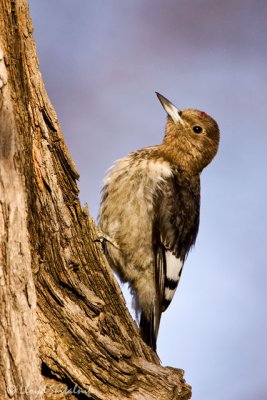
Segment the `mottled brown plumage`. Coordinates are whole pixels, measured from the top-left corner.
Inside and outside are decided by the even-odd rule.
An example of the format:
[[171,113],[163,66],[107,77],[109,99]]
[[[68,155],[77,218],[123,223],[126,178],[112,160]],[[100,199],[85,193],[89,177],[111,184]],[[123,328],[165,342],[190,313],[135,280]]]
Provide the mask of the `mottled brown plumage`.
[[108,241],[106,245],[108,261],[123,282],[128,282],[134,296],[136,312],[141,312],[140,327],[143,338],[152,348],[156,349],[156,341],[162,312],[166,310],[172,299],[180,278],[186,256],[196,239],[199,225],[200,183],[200,173],[211,161],[217,152],[219,141],[219,130],[216,122],[209,116],[203,112],[191,109],[180,111],[164,97],[157,94],[168,115],[163,144],[139,150],[116,162],[106,176],[99,215],[99,222],[101,230],[110,237],[116,246]]

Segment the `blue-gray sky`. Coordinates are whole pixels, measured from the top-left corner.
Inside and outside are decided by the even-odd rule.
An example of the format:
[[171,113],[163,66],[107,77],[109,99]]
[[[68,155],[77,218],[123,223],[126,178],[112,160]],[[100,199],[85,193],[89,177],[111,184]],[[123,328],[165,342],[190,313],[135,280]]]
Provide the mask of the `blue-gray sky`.
[[162,137],[166,116],[154,93],[158,91],[175,103],[180,108],[198,108],[207,112],[218,121],[221,131],[221,143],[218,155],[214,161],[202,174],[202,195],[200,231],[196,245],[188,257],[181,281],[173,302],[163,317],[158,342],[158,352],[163,364],[185,369],[187,381],[193,386],[193,400],[265,400],[267,396],[267,330],[266,315],[267,293],[267,227],[267,126],[266,122],[267,100],[267,2],[263,0],[166,0],[86,0],[30,0],[30,9],[33,20],[41,68],[48,93],[55,107],[71,154],[80,172],[80,200],[88,203],[91,213],[96,218],[102,178],[113,161],[139,148],[159,143]]

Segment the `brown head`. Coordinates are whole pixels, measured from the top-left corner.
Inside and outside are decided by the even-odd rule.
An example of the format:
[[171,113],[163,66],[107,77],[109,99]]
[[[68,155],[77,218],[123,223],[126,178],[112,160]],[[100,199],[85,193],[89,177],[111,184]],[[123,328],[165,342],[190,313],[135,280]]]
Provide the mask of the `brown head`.
[[181,168],[193,174],[198,173],[211,162],[217,152],[219,143],[219,129],[215,120],[205,113],[201,111],[193,109],[178,110],[172,103],[163,96],[158,93],[156,93],[160,101],[168,116],[163,143],[160,147],[166,156],[175,164]]

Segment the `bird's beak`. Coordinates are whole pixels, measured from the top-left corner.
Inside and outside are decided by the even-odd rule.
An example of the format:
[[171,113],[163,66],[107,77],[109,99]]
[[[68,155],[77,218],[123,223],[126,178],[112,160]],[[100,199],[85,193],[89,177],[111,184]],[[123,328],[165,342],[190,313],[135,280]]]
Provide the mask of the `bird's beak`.
[[163,107],[167,113],[172,119],[175,124],[179,123],[178,122],[182,123],[183,122],[178,110],[176,106],[175,106],[166,98],[157,92],[156,93],[156,94]]

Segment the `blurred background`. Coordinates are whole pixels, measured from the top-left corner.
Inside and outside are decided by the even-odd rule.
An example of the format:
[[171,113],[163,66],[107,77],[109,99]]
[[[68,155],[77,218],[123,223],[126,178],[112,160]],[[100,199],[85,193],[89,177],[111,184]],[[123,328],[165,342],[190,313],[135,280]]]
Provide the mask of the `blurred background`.
[[266,319],[267,289],[267,227],[267,118],[267,2],[263,0],[182,0],[104,0],[100,1],[86,0],[29,0],[33,21],[41,69],[47,90],[58,115],[68,147],[80,173],[80,198],[82,203],[88,202],[91,213],[96,218],[103,176],[113,161],[139,148],[159,143],[162,139],[166,116],[154,93],[158,90],[180,108],[196,108],[206,111],[218,121],[221,131],[221,142],[219,152],[215,160],[202,174],[202,197],[200,230],[196,246],[188,257],[180,284],[170,308],[163,316],[159,335],[158,352],[163,364],[185,369],[185,379],[193,386],[193,400],[267,400],[267,326]]

